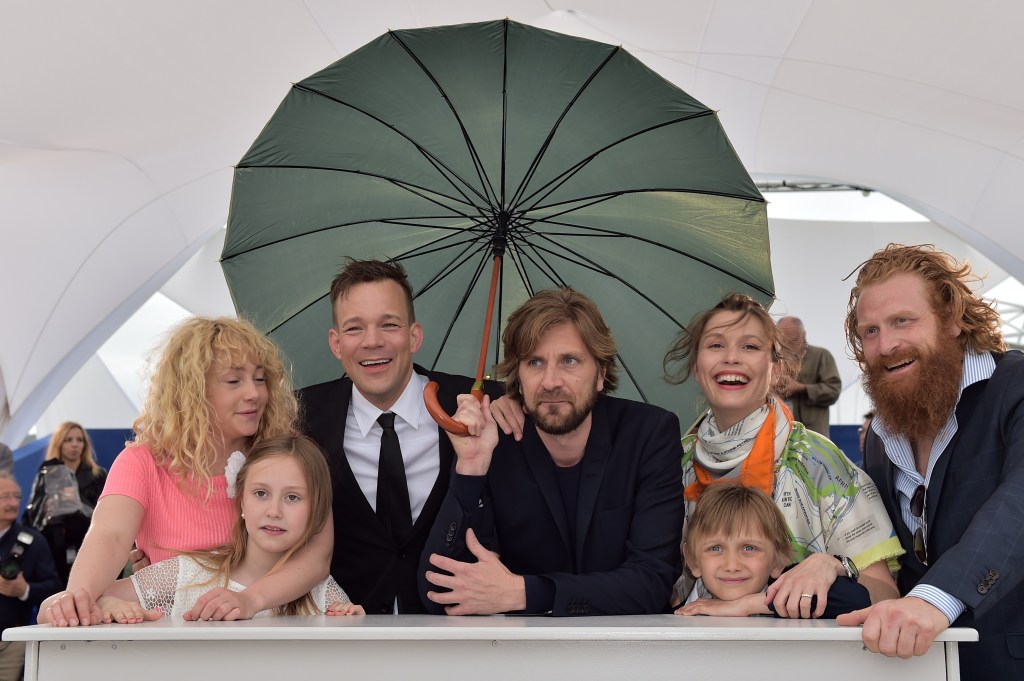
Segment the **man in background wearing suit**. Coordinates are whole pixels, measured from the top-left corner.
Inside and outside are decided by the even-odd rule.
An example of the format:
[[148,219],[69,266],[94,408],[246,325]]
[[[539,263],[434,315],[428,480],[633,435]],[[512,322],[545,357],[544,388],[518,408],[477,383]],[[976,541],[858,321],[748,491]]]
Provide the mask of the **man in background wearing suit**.
[[845,330],[864,373],[863,382],[876,410],[866,441],[866,460],[906,552],[898,578],[902,598],[883,602],[839,618],[840,625],[863,625],[863,639],[869,650],[903,658],[925,654],[937,634],[952,624],[977,628],[981,642],[959,646],[961,678],[968,680],[1024,678],[1024,541],[1021,534],[1024,523],[1024,354],[1005,351],[999,316],[991,306],[972,293],[970,267],[931,247],[890,244],[862,265],[849,305]]
[[507,396],[525,408],[526,418],[521,442],[499,434],[486,398],[482,403],[462,394],[455,418],[470,427],[468,437],[451,436],[458,456],[450,489],[435,522],[420,566],[421,591],[430,611],[440,614],[549,613],[558,616],[666,613],[674,583],[681,573],[680,542],[684,514],[679,421],[674,414],[655,406],[608,396],[617,386],[615,341],[593,302],[571,289],[541,290],[509,316],[503,336],[504,357],[497,374],[507,379]]
[[796,378],[787,377],[784,389],[794,420],[802,423],[808,429],[829,437],[829,407],[837,402],[842,389],[842,381],[833,356],[827,349],[811,345],[807,342],[804,324],[798,317],[785,316],[776,323],[793,348],[801,357],[800,369]]
[[[411,286],[402,267],[398,263],[350,260],[331,284],[333,324],[328,334],[331,351],[341,362],[347,377],[299,390],[302,430],[325,449],[332,477],[335,538],[331,575],[370,614],[425,612],[417,592],[416,569],[427,534],[447,489],[453,455],[452,446],[426,411],[422,394],[428,380],[438,381],[440,405],[452,413],[458,394],[470,391],[473,379],[426,371],[413,365],[412,357],[422,343],[423,329],[415,319]],[[382,466],[385,456],[383,441],[397,437],[397,468]],[[487,390],[500,395],[501,389],[490,383]]]

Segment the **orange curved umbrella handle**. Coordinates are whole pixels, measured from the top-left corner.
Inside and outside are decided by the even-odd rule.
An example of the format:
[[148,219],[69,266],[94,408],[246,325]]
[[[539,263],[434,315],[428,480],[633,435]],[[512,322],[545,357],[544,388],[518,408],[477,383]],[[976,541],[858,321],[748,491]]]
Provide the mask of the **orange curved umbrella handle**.
[[[435,381],[429,381],[424,390],[424,401],[428,412],[435,421],[446,431],[454,435],[464,437],[469,434],[468,428],[448,415],[438,402],[437,393],[439,386]],[[475,382],[471,393],[478,401],[482,401],[484,393],[480,382]]]
[[[489,333],[491,325],[497,284],[500,276],[502,257],[497,253],[494,258],[481,349],[476,377],[470,393],[481,403],[484,395],[483,388],[483,380]],[[456,421],[449,416],[440,405],[436,396],[439,386],[435,381],[429,381],[424,390],[424,401],[428,412],[438,425],[451,434],[464,437],[468,435],[468,428],[463,424]]]

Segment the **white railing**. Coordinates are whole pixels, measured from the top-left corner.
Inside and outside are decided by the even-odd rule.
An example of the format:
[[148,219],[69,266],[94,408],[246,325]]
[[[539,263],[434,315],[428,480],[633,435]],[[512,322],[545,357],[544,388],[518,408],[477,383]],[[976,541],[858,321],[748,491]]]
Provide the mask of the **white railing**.
[[841,627],[827,620],[794,621],[769,618],[678,617],[673,615],[572,618],[528,617],[445,617],[395,616],[266,618],[236,623],[159,621],[142,625],[114,625],[69,629],[40,626],[8,629],[3,639],[28,641],[26,680],[111,679],[300,679],[315,674],[317,678],[430,680],[479,678],[487,681],[561,679],[685,679],[689,680],[774,678],[843,681],[897,678],[903,681],[958,678],[957,644],[977,640],[974,629],[951,629],[942,634],[927,655],[907,660],[883,657],[863,650],[859,628]]

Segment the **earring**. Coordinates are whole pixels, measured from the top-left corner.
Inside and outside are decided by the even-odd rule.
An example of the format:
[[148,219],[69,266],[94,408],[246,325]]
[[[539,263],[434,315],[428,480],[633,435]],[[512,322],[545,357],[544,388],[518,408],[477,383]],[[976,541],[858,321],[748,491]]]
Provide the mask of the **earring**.
[[244,513],[245,512],[241,513],[241,518],[244,519],[245,517]]

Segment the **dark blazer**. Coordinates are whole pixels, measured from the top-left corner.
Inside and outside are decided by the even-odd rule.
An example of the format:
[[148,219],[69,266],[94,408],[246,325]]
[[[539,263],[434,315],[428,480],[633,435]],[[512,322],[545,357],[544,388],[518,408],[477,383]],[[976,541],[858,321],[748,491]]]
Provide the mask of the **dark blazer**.
[[1024,539],[1021,534],[1024,523],[1024,354],[1012,352],[995,356],[998,368],[989,380],[976,383],[964,390],[956,409],[958,429],[933,471],[926,497],[928,566],[921,563],[914,554],[912,533],[903,522],[894,485],[894,469],[877,434],[869,432],[866,442],[870,476],[875,480],[906,554],[897,580],[902,594],[920,582],[933,585],[963,601],[968,609],[954,624],[978,629],[981,642],[959,646],[962,679],[1024,679]]
[[[837,578],[829,588],[825,609],[819,619],[834,619],[840,615],[866,608],[871,606],[870,595],[867,588],[847,576],[842,576]],[[812,596],[810,606],[811,611],[816,610],[818,602],[816,596]],[[779,617],[773,603],[769,603],[768,607],[774,616]],[[799,564],[795,563],[786,568],[783,572],[787,572]],[[770,579],[767,586],[771,586],[776,580]]]
[[90,468],[81,464],[76,471],[76,479],[78,483],[81,500],[94,509],[102,492],[107,475],[107,470],[100,466],[98,474],[94,474]]
[[47,517],[47,496],[46,483],[47,471],[57,466],[66,467],[60,459],[43,460],[34,480],[30,501],[23,514],[22,521],[40,531],[46,540],[63,589],[67,584],[71,567],[90,525],[92,512],[102,491],[107,475],[106,469],[100,467],[98,476],[88,466],[80,465],[75,473],[80,499],[87,509],[54,517]]
[[0,559],[7,558],[15,547],[17,535],[21,532],[27,532],[33,535],[33,541],[24,551],[19,561],[22,573],[29,586],[29,596],[26,602],[14,597],[0,596],[0,632],[10,627],[23,626],[32,623],[32,610],[48,597],[62,588],[46,540],[35,530],[29,527],[14,523],[0,541]]
[[[353,386],[349,378],[337,380],[308,387],[299,391],[301,430],[319,444],[326,454],[332,479],[335,540],[330,574],[346,591],[354,603],[361,604],[369,614],[392,614],[397,596],[401,613],[425,613],[417,591],[416,570],[426,537],[448,488],[454,451],[446,433],[439,429],[439,475],[421,513],[408,536],[398,544],[387,532],[359,487],[344,452],[344,433]],[[438,401],[450,414],[455,412],[457,395],[471,391],[473,378],[427,371],[417,366],[416,372],[438,382]],[[504,393],[498,383],[486,382],[485,391],[495,399]]]
[[450,490],[434,523],[419,571],[420,590],[429,611],[443,615],[443,607],[426,599],[426,592],[439,590],[424,578],[432,551],[465,562],[476,562],[465,546],[465,528],[472,527],[483,545],[499,554],[503,564],[515,574],[544,577],[554,588],[553,615],[616,615],[666,612],[675,580],[681,575],[680,542],[684,511],[680,464],[682,456],[679,422],[675,415],[658,407],[602,395],[593,409],[591,430],[582,462],[577,508],[576,541],[571,546],[554,465],[531,420],[527,419],[522,443],[500,433],[487,476],[481,504],[465,513],[454,492]]

